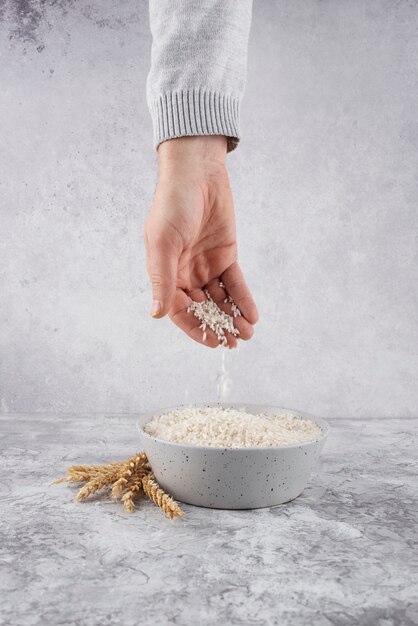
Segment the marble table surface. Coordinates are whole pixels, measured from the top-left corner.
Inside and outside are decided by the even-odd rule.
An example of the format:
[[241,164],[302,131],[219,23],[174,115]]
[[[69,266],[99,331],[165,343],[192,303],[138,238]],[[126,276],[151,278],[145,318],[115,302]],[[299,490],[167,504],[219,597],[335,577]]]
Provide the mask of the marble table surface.
[[85,503],[74,502],[74,490],[67,485],[50,485],[71,464],[104,462],[128,457],[138,448],[133,416],[72,415],[6,415],[0,418],[1,465],[0,574],[0,624],[15,626],[121,626],[174,624],[180,626],[229,625],[354,626],[410,626],[418,624],[418,557],[417,540],[418,514],[417,419],[330,419],[331,433],[320,463],[304,493],[292,502],[275,508],[249,511],[222,511],[185,506],[186,518],[169,522],[153,504],[146,502],[133,514],[124,513],[120,505],[96,497]]

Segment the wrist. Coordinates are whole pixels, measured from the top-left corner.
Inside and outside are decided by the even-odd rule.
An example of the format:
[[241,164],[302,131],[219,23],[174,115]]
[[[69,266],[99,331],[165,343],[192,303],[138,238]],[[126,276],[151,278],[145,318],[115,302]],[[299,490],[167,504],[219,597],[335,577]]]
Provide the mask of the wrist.
[[206,168],[212,166],[224,166],[227,152],[227,139],[225,136],[217,135],[215,136],[197,136],[176,138],[165,141],[159,145],[157,153],[160,167],[170,166],[178,164],[190,167],[190,166],[197,167],[201,165]]

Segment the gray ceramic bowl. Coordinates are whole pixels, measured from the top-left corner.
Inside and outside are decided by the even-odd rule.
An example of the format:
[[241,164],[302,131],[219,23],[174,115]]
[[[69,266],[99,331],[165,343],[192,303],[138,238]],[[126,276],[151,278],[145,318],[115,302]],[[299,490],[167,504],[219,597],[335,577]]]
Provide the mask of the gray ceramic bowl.
[[[298,411],[289,410],[290,413],[312,420],[323,430],[318,438],[306,443],[267,448],[256,447],[250,448],[219,448],[168,442],[148,435],[142,428],[156,415],[163,414],[170,409],[164,409],[142,415],[137,423],[142,447],[147,455],[156,478],[162,488],[179,501],[199,506],[226,509],[248,509],[272,506],[288,502],[301,494],[308,482],[311,471],[321,452],[329,429],[323,420]],[[286,409],[269,406],[226,403],[204,405],[245,410],[251,413],[275,414]]]

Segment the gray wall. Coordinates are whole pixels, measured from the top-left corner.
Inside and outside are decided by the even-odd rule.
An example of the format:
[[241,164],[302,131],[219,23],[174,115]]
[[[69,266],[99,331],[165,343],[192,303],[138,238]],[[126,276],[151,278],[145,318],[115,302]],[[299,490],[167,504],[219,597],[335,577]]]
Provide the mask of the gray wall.
[[[256,0],[249,55],[249,73],[242,120],[243,142],[229,160],[237,210],[241,261],[259,304],[261,318],[253,340],[225,358],[232,382],[230,400],[278,403],[329,416],[418,416],[417,242],[418,158],[417,2],[406,1]],[[0,132],[1,290],[0,313],[0,394],[2,411],[134,412],[185,401],[217,400],[222,354],[194,344],[169,322],[149,319],[150,292],[145,270],[142,227],[155,184],[155,158],[144,94],[150,47],[146,2],[137,0],[103,0],[45,3],[24,0],[1,3]]]

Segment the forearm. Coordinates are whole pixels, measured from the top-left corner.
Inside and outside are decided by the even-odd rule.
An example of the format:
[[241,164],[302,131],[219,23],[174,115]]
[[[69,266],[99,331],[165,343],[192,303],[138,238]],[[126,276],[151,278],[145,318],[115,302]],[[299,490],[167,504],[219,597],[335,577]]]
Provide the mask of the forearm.
[[228,150],[233,149],[239,140],[239,120],[240,104],[245,85],[247,48],[251,17],[251,0],[150,0],[150,20],[153,39],[150,71],[147,84],[147,96],[153,122],[155,144],[178,137],[198,135],[223,135],[228,138]]

